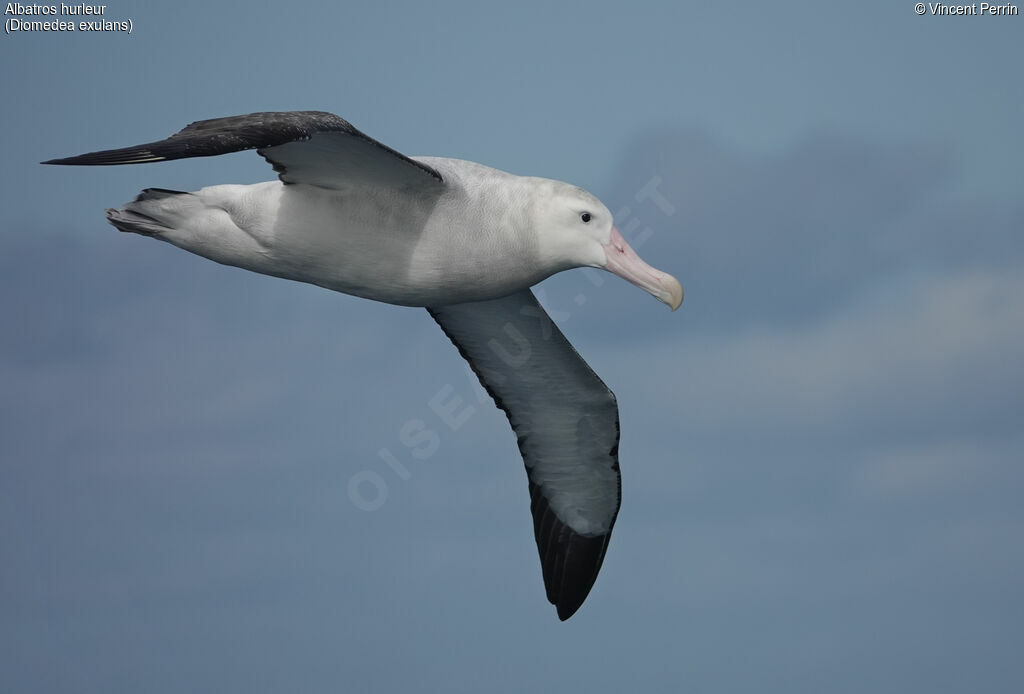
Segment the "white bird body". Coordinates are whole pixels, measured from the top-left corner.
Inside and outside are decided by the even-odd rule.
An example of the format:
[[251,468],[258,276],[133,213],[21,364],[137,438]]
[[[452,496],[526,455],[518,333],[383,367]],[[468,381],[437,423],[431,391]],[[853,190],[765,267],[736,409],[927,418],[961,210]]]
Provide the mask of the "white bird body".
[[[127,209],[148,216],[164,227],[155,237],[217,262],[283,278],[315,284],[331,290],[393,304],[421,307],[493,299],[532,285],[572,265],[569,258],[550,251],[538,234],[539,201],[561,189],[589,196],[584,191],[550,179],[518,176],[468,161],[435,157],[416,157],[443,174],[447,186],[409,192],[356,183],[341,190],[271,181],[250,185],[215,185],[187,194],[143,196]],[[605,207],[593,197],[591,208]]]
[[535,533],[548,597],[563,621],[572,615],[587,597],[602,563],[620,502],[618,409],[613,394],[579,356],[537,302],[528,288],[557,271],[584,266],[609,269],[676,309],[682,301],[682,288],[676,279],[645,264],[616,230],[610,212],[596,197],[572,185],[547,179],[518,176],[468,161],[433,157],[408,158],[363,134],[341,118],[322,112],[261,113],[196,122],[163,141],[45,162],[80,165],[132,164],[219,154],[254,148],[278,170],[280,180],[252,185],[215,185],[192,193],[150,188],[120,209],[107,209],[107,218],[116,228],[157,238],[217,262],[383,302],[426,307],[466,359],[516,431],[528,476]]

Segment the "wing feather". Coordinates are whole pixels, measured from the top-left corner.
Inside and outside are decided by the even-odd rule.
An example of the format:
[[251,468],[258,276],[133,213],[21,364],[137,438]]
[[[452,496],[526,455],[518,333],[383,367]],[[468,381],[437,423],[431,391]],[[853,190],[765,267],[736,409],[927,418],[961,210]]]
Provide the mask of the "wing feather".
[[218,155],[253,149],[270,162],[284,183],[303,183],[329,188],[343,188],[358,185],[380,185],[398,187],[429,186],[443,183],[441,175],[432,167],[403,155],[361,132],[345,120],[331,113],[315,111],[264,112],[198,121],[163,140],[131,147],[94,152],[72,157],[48,160],[44,164],[71,165],[116,165],[145,163]]
[[583,604],[600,570],[620,503],[621,487],[618,460],[619,421],[615,397],[554,325],[529,289],[497,300],[429,308],[431,314],[466,359],[496,403],[505,412],[517,436],[528,477],[535,534],[548,599],[557,608],[559,619],[566,620]]

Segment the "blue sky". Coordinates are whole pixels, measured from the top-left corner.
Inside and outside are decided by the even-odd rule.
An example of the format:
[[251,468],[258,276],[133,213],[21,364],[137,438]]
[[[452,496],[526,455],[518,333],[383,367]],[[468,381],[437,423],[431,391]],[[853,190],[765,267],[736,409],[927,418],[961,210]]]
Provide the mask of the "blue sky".
[[[785,692],[1008,692],[1023,686],[1024,430],[1024,132],[1022,17],[918,17],[909,1],[858,4],[514,3],[311,4],[184,2],[162,7],[126,2],[107,6],[108,19],[133,19],[133,34],[0,36],[4,86],[0,290],[0,685],[4,692],[522,690]],[[386,306],[221,266],[107,226],[101,213],[150,186],[191,190],[214,183],[267,181],[273,172],[253,153],[159,165],[94,169],[41,167],[39,160],[158,139],[199,118],[302,107],[333,111],[406,154],[452,156],[583,185],[606,201],[648,262],[681,278],[688,298],[676,314],[616,278],[571,271],[543,283],[540,295],[576,347],[617,394],[622,412],[623,506],[602,573],[585,607],[564,625],[544,599],[521,461],[503,415],[483,401],[458,355],[424,311]],[[350,499],[349,480],[364,470],[381,475],[389,495],[376,511],[361,511]],[[416,419],[437,433],[441,446],[427,461],[413,458],[398,433]],[[440,392],[477,407],[458,432],[446,427],[428,404]],[[403,480],[379,457],[385,448],[409,470]],[[637,194],[654,181],[667,206]]]

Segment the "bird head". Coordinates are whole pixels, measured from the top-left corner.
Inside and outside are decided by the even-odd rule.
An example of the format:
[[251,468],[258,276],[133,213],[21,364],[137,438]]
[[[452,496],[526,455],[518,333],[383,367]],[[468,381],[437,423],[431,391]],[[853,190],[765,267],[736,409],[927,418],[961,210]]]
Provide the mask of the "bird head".
[[581,188],[555,181],[545,181],[538,222],[539,245],[543,257],[564,269],[572,267],[594,267],[606,270],[639,287],[667,305],[674,311],[680,306],[683,300],[683,290],[679,281],[672,276],[654,268],[640,258],[616,227],[611,213],[599,199]]

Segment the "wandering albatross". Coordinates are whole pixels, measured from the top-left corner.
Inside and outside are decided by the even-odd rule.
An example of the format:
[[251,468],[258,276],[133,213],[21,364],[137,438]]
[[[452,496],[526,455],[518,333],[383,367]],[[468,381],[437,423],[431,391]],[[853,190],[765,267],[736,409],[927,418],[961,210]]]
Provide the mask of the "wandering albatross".
[[219,155],[253,148],[272,165],[280,180],[250,185],[215,185],[192,193],[148,187],[123,208],[106,210],[107,220],[119,230],[157,238],[217,262],[392,304],[425,307],[462,354],[513,427],[526,468],[536,537],[547,595],[562,621],[573,615],[589,594],[601,566],[620,504],[619,425],[616,399],[543,311],[529,287],[557,272],[576,267],[605,268],[643,289],[675,310],[684,298],[678,280],[647,265],[624,240],[605,205],[583,189],[558,181],[514,175],[469,161],[432,157],[407,157],[360,132],[345,120],[326,111],[265,112],[199,121],[158,142],[42,162],[63,165],[122,165]]

